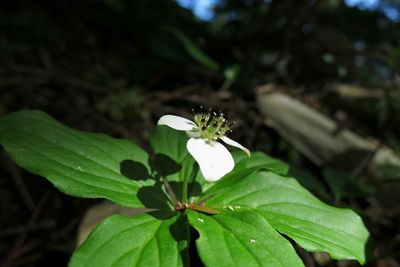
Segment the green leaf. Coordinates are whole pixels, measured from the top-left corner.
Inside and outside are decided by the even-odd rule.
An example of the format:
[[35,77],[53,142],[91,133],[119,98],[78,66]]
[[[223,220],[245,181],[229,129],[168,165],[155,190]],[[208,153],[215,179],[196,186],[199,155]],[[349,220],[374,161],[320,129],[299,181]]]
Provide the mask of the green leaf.
[[[194,161],[187,151],[186,146],[188,136],[183,132],[178,131],[166,126],[157,126],[156,130],[153,133],[150,138],[150,142],[154,152],[156,155],[154,161],[155,169],[168,179],[169,182],[182,182],[186,174],[190,174],[192,170]],[[181,190],[179,185],[175,183],[171,183],[174,189],[176,194],[180,196]]]
[[177,163],[181,163],[185,158],[188,154],[186,147],[186,144],[189,138],[184,132],[178,131],[166,126],[159,125],[150,137],[150,142],[155,154],[159,154],[164,155],[175,161]]
[[208,190],[203,197],[212,196],[207,203],[209,207],[233,210],[240,208],[249,208],[264,216],[275,229],[293,239],[302,247],[310,251],[326,251],[335,259],[356,259],[361,263],[365,263],[365,247],[368,237],[368,233],[360,217],[354,212],[350,210],[337,208],[327,205],[316,198],[299,184],[295,179],[280,176],[271,172],[259,171],[244,177],[240,175],[227,177],[221,180]]
[[177,29],[175,28],[169,28],[170,30],[178,39],[181,42],[185,49],[192,58],[200,64],[208,68],[213,71],[218,71],[219,67],[217,63],[203,52],[200,48],[183,33]]
[[150,142],[152,146],[153,150],[156,155],[155,164],[158,169],[165,175],[173,188],[176,195],[180,198],[182,194],[182,186],[185,181],[189,180],[188,197],[198,196],[200,194],[202,187],[205,183],[205,181],[200,171],[198,171],[193,167],[197,164],[188,152],[186,148],[186,144],[189,138],[186,133],[178,131],[166,126],[157,126],[156,130],[153,133],[150,138]]
[[[148,157],[145,151],[134,144],[126,140],[112,138],[103,134],[87,133],[70,128],[60,123],[41,111],[19,111],[0,119],[0,142],[18,165],[35,174],[45,177],[61,191],[72,196],[88,198],[105,198],[126,207],[144,207],[136,195],[141,184],[148,184]],[[129,165],[140,166],[143,171],[140,177],[141,181],[130,179],[121,174],[121,166],[125,163]]]
[[241,151],[236,152],[232,153],[235,159],[236,164],[234,170],[228,175],[231,176],[231,175],[236,176],[238,172],[245,173],[251,173],[259,169],[264,169],[272,171],[278,174],[285,175],[289,172],[289,165],[282,161],[268,156],[261,152],[252,152],[250,157]]
[[303,186],[309,190],[317,193],[325,198],[329,198],[325,188],[325,185],[321,182],[319,178],[316,177],[309,172],[303,169],[295,168],[297,167],[290,166],[290,169],[287,175],[293,177]]
[[231,212],[227,211],[213,216],[208,216],[204,214],[188,211],[188,218],[191,225],[199,232],[200,236],[196,241],[198,251],[203,262],[207,266],[244,266],[248,267],[255,266],[274,266],[291,267],[304,266],[291,245],[289,241],[284,238],[277,232],[272,227],[264,217],[254,212],[247,210],[240,210]]
[[237,175],[246,175],[255,171],[261,169],[269,170],[277,174],[293,176],[297,180],[305,187],[310,190],[326,195],[326,192],[324,186],[318,179],[314,177],[310,174],[303,170],[298,169],[278,159],[269,156],[261,152],[252,152],[250,159],[246,154],[241,151],[234,151],[232,154],[235,160],[236,164],[234,169],[231,174],[234,176]]
[[120,215],[114,215],[105,219],[92,231],[88,238],[75,252],[70,260],[69,267],[85,267],[89,266],[104,267],[116,266],[117,267],[125,267],[147,266],[156,267],[163,266],[167,267],[182,266],[187,265],[187,261],[188,231],[188,227],[186,219],[180,216],[176,216],[163,220],[158,219],[149,214],[132,217],[127,217]]

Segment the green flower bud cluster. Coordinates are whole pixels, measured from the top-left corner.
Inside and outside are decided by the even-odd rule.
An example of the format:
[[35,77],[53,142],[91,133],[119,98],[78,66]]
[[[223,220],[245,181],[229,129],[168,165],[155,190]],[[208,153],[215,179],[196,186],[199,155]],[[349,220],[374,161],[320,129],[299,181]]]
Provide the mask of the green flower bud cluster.
[[194,122],[198,125],[200,133],[200,137],[205,139],[214,140],[221,137],[225,136],[227,132],[231,132],[231,129],[232,123],[229,123],[225,118],[224,114],[221,112],[218,113],[214,112],[211,109],[207,112],[199,112],[194,114]]

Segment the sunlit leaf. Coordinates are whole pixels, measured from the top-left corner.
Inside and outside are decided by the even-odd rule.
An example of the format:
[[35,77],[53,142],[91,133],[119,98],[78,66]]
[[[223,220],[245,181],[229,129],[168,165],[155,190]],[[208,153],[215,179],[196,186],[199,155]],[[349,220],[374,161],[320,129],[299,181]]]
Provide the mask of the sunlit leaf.
[[289,241],[284,238],[276,231],[272,227],[264,217],[252,211],[246,210],[238,211],[226,211],[218,215],[208,216],[202,213],[188,212],[189,223],[198,231],[200,236],[196,241],[198,251],[203,262],[207,266],[236,266],[240,267],[244,266],[248,267],[257,266],[268,266],[275,267],[277,266],[288,267],[304,266],[291,245]]
[[131,179],[121,174],[121,164],[126,161],[139,163],[145,170],[145,174],[149,172],[148,162],[148,156],[142,149],[129,141],[110,137],[103,134],[87,133],[70,128],[60,123],[41,111],[19,111],[0,119],[0,142],[18,165],[35,174],[45,177],[61,191],[72,196],[88,198],[105,198],[124,206],[131,207],[144,207],[137,195],[140,185],[147,182],[149,177],[139,177],[142,181]]
[[269,171],[259,171],[244,177],[240,175],[232,175],[226,179],[221,180],[205,192],[205,197],[211,196],[206,206],[223,209],[234,210],[242,208],[251,209],[264,217],[277,230],[293,239],[301,246],[310,251],[326,251],[335,259],[356,259],[361,263],[365,262],[365,247],[368,237],[368,233],[360,217],[354,212],[350,210],[337,208],[327,205],[316,198],[299,184],[295,179],[280,176]]
[[76,250],[71,259],[69,265],[71,267],[86,267],[90,266],[103,267],[117,266],[120,267],[137,267],[141,266],[146,267],[162,267],[186,266],[187,257],[186,252],[188,244],[188,226],[185,219],[175,216],[168,219],[159,219],[148,214],[132,217],[127,217],[119,215],[114,215],[106,219],[95,228],[84,243]]

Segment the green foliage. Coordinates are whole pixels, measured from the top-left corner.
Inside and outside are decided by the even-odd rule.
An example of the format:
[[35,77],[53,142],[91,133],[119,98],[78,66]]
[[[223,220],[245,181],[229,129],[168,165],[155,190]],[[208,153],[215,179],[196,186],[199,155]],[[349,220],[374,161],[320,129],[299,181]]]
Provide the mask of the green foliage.
[[334,259],[356,259],[363,263],[365,258],[364,247],[368,237],[368,232],[364,227],[361,219],[353,211],[331,207],[317,199],[300,185],[295,179],[281,176],[270,172],[262,171],[252,173],[245,177],[232,174],[224,178],[205,192],[205,196],[213,196],[207,204],[213,207],[231,210],[251,209],[262,216],[277,230],[292,238],[301,246],[310,251],[327,251]]
[[183,33],[177,29],[175,28],[170,28],[170,30],[178,39],[180,41],[187,52],[196,62],[213,71],[218,71],[219,67],[217,62],[216,62],[208,56],[192,41]]
[[[233,171],[214,184],[206,184],[197,170],[197,166],[186,150],[187,136],[165,127],[158,127],[150,140],[155,156],[149,160],[145,151],[128,141],[116,139],[100,134],[85,133],[62,125],[44,113],[37,111],[21,111],[9,115],[0,120],[0,141],[6,150],[19,165],[31,172],[45,177],[62,191],[73,196],[106,198],[118,204],[129,207],[157,208],[157,211],[134,217],[112,216],[100,223],[85,242],[77,249],[70,262],[70,267],[89,266],[188,266],[189,223],[199,232],[200,236],[196,241],[198,252],[205,266],[304,266],[290,243],[281,233],[290,238],[309,251],[327,251],[334,259],[355,259],[362,263],[366,262],[364,250],[368,235],[360,217],[351,210],[332,207],[320,201],[305,189],[293,178],[286,177],[290,166],[280,161],[269,157],[259,152],[248,158],[235,152],[236,166]],[[207,213],[207,207],[220,212],[216,215],[198,212],[181,197],[184,190],[188,190],[190,200],[202,206]],[[172,189],[178,199],[188,204],[186,209],[175,210],[176,200],[164,196]],[[162,179],[168,179],[171,189],[165,188]]]
[[68,266],[78,267],[97,266],[116,266],[120,267],[127,266],[161,266],[170,267],[183,265],[183,259],[181,255],[184,255],[188,245],[188,227],[185,221],[182,221],[178,215],[162,220],[158,219],[154,216],[147,214],[134,217],[126,217],[119,215],[114,215],[101,222],[92,232],[86,241],[74,254]]
[[289,241],[281,236],[269,223],[265,218],[257,213],[250,210],[240,210],[238,211],[225,211],[220,214],[213,216],[209,216],[195,212],[189,212],[188,215],[190,224],[199,232],[200,237],[196,242],[198,249],[201,258],[207,266],[221,266],[222,262],[226,266],[280,266],[284,267],[289,266],[294,267],[303,265],[301,261],[295,252]]
[[233,173],[243,172],[250,173],[256,170],[260,169],[264,169],[269,170],[278,174],[287,175],[289,170],[289,165],[277,159],[268,156],[261,152],[253,152],[251,158],[243,157],[240,159],[235,167],[235,171]]
[[103,134],[86,133],[64,126],[43,112],[37,111],[21,111],[10,115],[0,120],[0,142],[8,153],[20,166],[33,173],[45,177],[61,191],[72,196],[90,198],[105,198],[126,207],[144,207],[137,197],[141,183],[128,178],[121,173],[121,162],[128,160],[139,162],[148,170],[148,156],[146,152],[136,145],[126,140],[112,138]]
[[159,126],[157,131],[154,132],[150,138],[150,142],[152,146],[155,153],[157,154],[164,155],[175,161],[177,163],[181,163],[187,155],[186,147],[186,143],[188,139],[184,133],[177,131],[171,131],[170,127],[164,126]]

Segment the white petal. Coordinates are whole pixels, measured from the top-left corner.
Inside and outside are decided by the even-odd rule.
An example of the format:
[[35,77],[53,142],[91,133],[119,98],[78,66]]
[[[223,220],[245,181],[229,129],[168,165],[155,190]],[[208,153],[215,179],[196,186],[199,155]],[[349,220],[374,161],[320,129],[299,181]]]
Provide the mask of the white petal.
[[227,144],[231,146],[237,147],[238,148],[242,150],[247,153],[248,156],[250,156],[250,153],[249,149],[246,148],[237,142],[225,136],[223,137],[221,137],[219,138]]
[[193,129],[198,127],[195,123],[185,118],[179,116],[171,115],[163,115],[159,120],[157,124],[160,125],[165,125],[177,130],[185,131],[189,131]]
[[189,152],[198,163],[201,171],[206,181],[210,182],[214,182],[218,180],[233,169],[234,165],[234,161],[229,151],[221,144],[215,141],[210,141],[205,139],[197,138],[191,138],[187,143],[187,148]]

